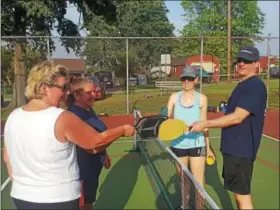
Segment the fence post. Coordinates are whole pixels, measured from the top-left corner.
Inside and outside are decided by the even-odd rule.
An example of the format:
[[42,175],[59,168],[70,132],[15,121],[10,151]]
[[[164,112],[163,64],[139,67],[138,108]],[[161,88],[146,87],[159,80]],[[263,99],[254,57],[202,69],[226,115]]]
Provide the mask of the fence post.
[[51,60],[50,53],[50,48],[49,37],[45,39],[47,39],[47,58],[49,62]]
[[201,48],[200,63],[200,67],[201,65],[200,72],[200,93],[202,93],[202,84],[203,86],[202,80],[202,76],[203,62],[203,48],[204,42],[203,44],[204,39],[203,41],[203,35],[201,35]]
[[127,114],[129,114],[129,67],[128,52],[128,39],[126,39],[126,87],[127,85],[126,92],[126,102],[127,102],[126,106],[127,110]]
[[271,55],[270,48],[270,40],[271,34],[269,33],[267,40],[267,53],[268,61],[267,65],[266,78],[267,94],[267,110],[269,107],[269,93],[270,77],[270,53]]
[[[139,111],[137,109],[133,107],[133,112],[134,124],[132,125],[136,126],[137,122],[137,113],[138,115],[137,111]],[[137,131],[134,135],[134,145],[135,149],[139,149],[136,147],[138,147],[137,140]]]

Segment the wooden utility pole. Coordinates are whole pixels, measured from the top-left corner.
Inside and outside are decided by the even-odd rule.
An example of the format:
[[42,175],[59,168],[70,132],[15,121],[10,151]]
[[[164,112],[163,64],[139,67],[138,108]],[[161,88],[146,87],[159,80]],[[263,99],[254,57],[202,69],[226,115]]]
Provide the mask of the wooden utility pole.
[[269,106],[269,94],[270,78],[270,61],[271,47],[270,42],[271,38],[271,34],[269,33],[267,40],[267,55],[268,61],[267,65],[266,78],[267,96],[267,110]]
[[228,72],[227,73],[228,77],[227,79],[229,83],[231,79],[231,77],[230,72],[231,74],[231,0],[228,0],[228,57],[227,55],[228,59],[227,68]]

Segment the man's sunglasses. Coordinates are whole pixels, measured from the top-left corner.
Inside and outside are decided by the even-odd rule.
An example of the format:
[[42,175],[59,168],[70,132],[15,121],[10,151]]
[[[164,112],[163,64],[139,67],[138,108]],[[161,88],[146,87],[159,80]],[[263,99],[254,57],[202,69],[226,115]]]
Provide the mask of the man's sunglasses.
[[180,79],[182,82],[189,81],[193,81],[196,79],[194,77],[184,76],[185,77],[181,77]]
[[252,64],[253,62],[254,61],[250,61],[243,59],[239,58],[239,60],[238,58],[236,62],[239,63],[243,62],[245,64]]
[[55,87],[60,89],[64,92],[65,92],[69,89],[68,84],[65,83],[65,84],[61,86],[56,84],[48,84],[49,87]]

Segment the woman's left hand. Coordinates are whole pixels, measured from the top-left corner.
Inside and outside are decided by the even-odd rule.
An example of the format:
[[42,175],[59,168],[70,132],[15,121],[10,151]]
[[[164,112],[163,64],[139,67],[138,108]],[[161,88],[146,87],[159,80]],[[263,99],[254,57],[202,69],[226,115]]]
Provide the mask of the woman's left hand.
[[207,158],[210,157],[212,157],[214,161],[214,163],[216,158],[215,155],[212,150],[213,149],[208,148],[210,149],[207,149]]
[[111,160],[108,154],[107,153],[105,155],[104,166],[107,170],[108,169],[111,167]]

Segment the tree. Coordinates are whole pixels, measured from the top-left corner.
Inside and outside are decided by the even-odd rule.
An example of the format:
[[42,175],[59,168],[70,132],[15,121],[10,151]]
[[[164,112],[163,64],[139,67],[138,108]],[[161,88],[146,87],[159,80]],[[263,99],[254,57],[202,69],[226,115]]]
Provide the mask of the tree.
[[[1,46],[1,82],[5,84],[5,85],[12,86],[14,79],[13,63],[14,51],[8,46]],[[25,60],[25,66],[27,70],[28,71],[32,66],[40,61],[44,60],[47,58],[39,51],[38,51],[25,47],[25,51],[23,57],[24,62]]]
[[13,51],[2,46],[1,49],[1,84],[5,84],[10,86],[12,83],[14,75],[13,74],[12,67],[13,55]]
[[[2,23],[1,32],[2,36],[51,36],[52,31],[56,29],[60,36],[80,36],[79,31],[79,27],[69,19],[65,18],[67,7],[71,4],[77,7],[78,10],[81,14],[85,27],[90,22],[92,17],[95,15],[103,16],[105,21],[115,21],[116,17],[116,8],[113,0],[97,0],[93,1],[87,0],[82,1],[78,0],[46,0],[42,1],[34,0],[24,0],[20,1],[16,0],[3,0],[1,3],[1,13]],[[22,90],[24,90],[26,81],[26,71],[24,58],[26,46],[33,50],[39,51],[46,58],[47,47],[47,43],[46,39],[38,38],[39,39],[21,38],[19,39],[9,38],[4,40],[10,44],[10,49],[14,49],[14,55],[13,66],[15,77],[13,97],[10,107],[16,107],[24,104],[24,95]],[[61,39],[62,46],[64,46],[68,52],[71,49],[78,54],[80,51],[81,41],[78,37],[77,39]],[[51,52],[55,50],[54,42],[51,38],[49,41],[50,51]]]
[[[115,23],[111,24],[106,23],[102,18],[94,18],[92,24],[89,24],[88,30],[91,36],[130,37],[166,37],[173,36],[173,32],[174,26],[169,21],[167,17],[167,9],[164,2],[160,1],[120,1],[117,5],[117,20]],[[117,75],[125,75],[126,63],[126,44],[124,39],[87,39],[85,45],[85,50],[83,55],[87,55],[87,63],[92,66],[97,66],[101,69],[111,71],[115,70]],[[146,69],[152,65],[158,65],[160,60],[160,54],[165,53],[171,53],[171,44],[165,40],[137,40],[129,39],[129,68],[134,71]]]
[[[189,39],[181,40],[177,47],[175,54],[178,56],[200,55],[200,40],[199,36],[208,36],[227,37],[227,1],[220,0],[216,1],[191,1],[183,0],[181,4],[185,12],[184,16],[187,23],[183,28],[181,32],[181,36],[197,36],[199,40],[191,40]],[[232,36],[236,36],[243,37],[247,36],[251,37],[260,36],[264,25],[264,14],[258,6],[256,1],[232,1],[231,21],[232,23]],[[227,38],[218,38],[212,39],[207,37],[204,41],[204,54],[217,56],[219,59],[221,64],[222,70],[226,70],[227,62]],[[242,45],[254,45],[254,42],[259,40],[245,39],[233,39],[231,46],[231,56],[234,57]]]

